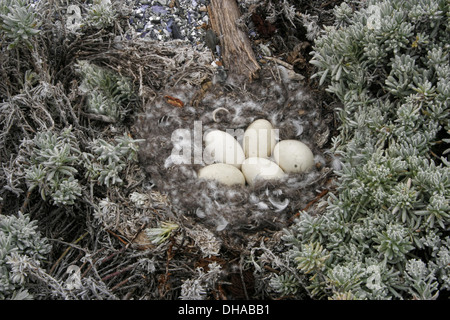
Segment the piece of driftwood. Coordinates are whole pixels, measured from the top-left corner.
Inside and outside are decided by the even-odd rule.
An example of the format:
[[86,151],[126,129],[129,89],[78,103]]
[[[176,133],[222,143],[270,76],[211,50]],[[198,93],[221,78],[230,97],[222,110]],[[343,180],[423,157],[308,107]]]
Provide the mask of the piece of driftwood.
[[240,17],[240,12],[236,0],[211,0],[208,10],[212,29],[217,34],[221,49],[223,62],[225,67],[228,71],[228,75],[240,79],[246,77],[249,81],[258,78],[260,67],[256,59],[249,39],[245,32],[238,27],[237,21]]

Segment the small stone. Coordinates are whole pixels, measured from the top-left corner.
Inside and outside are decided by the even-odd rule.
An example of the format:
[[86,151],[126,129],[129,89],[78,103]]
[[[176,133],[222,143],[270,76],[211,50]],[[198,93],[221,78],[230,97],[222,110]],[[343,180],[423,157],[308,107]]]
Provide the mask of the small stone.
[[180,29],[177,23],[173,23],[172,28],[172,35],[173,39],[182,39],[184,38],[181,33]]
[[168,13],[166,9],[164,7],[160,6],[152,6],[151,9],[153,13],[160,15],[166,15]]

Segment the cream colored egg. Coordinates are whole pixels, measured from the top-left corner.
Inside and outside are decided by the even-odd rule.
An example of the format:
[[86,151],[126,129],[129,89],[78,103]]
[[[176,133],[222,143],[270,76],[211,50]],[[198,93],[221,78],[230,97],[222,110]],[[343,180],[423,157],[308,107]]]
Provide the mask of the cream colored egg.
[[238,184],[245,185],[245,179],[243,173],[238,169],[232,165],[221,163],[209,165],[200,169],[198,174],[198,178],[202,178],[210,180],[215,180],[222,183],[230,186]]
[[230,134],[226,132],[219,130],[214,130],[207,133],[204,138],[205,146],[204,155],[204,159],[206,163],[214,163],[214,162],[230,164],[240,169],[241,165],[245,158],[244,152],[241,146],[237,140]]
[[251,123],[248,127],[244,133],[243,140],[243,148],[246,158],[252,157],[256,157],[269,158],[271,155],[273,150],[276,143],[276,132],[271,123],[264,119],[258,119]]
[[284,173],[282,169],[274,162],[268,159],[264,158],[254,157],[250,157],[245,160],[242,164],[242,171],[248,184],[253,185],[257,179],[275,179],[283,177]]
[[273,153],[273,157],[276,163],[286,172],[291,172],[296,173],[305,172],[309,170],[314,164],[314,156],[312,152],[309,147],[305,144],[299,141],[295,140],[283,140],[276,144]]

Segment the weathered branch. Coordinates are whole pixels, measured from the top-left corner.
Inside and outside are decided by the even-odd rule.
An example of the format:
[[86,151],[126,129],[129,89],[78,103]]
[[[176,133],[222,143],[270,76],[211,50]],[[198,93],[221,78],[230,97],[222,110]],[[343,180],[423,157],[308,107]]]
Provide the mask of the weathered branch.
[[240,12],[236,0],[212,0],[208,8],[209,15],[212,28],[217,35],[219,40],[222,52],[223,62],[230,76],[238,78],[246,78],[250,80],[258,78],[258,74],[260,67],[256,59],[249,39],[243,30],[240,29],[236,23],[240,16]]

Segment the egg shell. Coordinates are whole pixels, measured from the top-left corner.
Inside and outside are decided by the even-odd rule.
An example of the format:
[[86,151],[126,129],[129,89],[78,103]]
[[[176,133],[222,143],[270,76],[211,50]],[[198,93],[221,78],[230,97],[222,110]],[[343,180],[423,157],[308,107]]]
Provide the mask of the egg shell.
[[210,180],[215,180],[229,186],[236,185],[236,184],[245,185],[245,179],[243,173],[238,169],[232,165],[221,163],[209,165],[200,169],[198,174],[198,178],[202,178]]
[[276,144],[273,153],[273,157],[275,161],[285,172],[294,173],[306,172],[313,167],[314,163],[314,156],[312,152],[309,147],[305,144],[299,141],[295,140],[283,140]]
[[251,157],[246,159],[242,164],[242,171],[248,184],[252,186],[257,179],[272,179],[283,178],[284,174],[283,170],[274,162],[268,159],[264,158],[255,157]]
[[206,163],[210,164],[214,162],[224,163],[232,165],[240,169],[242,163],[245,159],[244,151],[238,141],[230,134],[224,131],[218,130],[214,130],[207,133],[204,138],[205,146],[204,155],[204,159]]
[[256,157],[269,158],[271,155],[273,150],[276,143],[276,133],[271,123],[264,119],[258,119],[251,123],[248,127],[244,133],[243,140],[243,148],[246,158],[252,157]]

